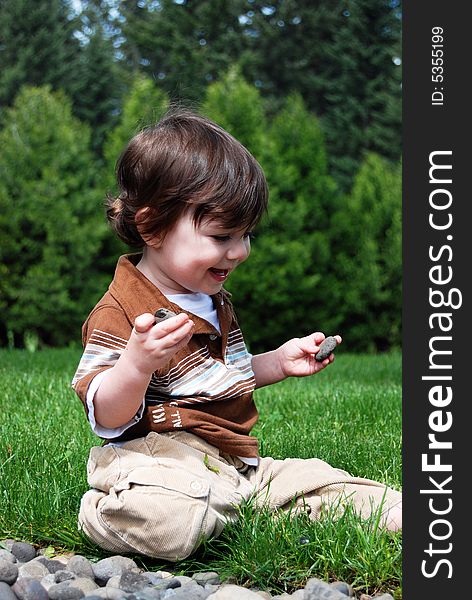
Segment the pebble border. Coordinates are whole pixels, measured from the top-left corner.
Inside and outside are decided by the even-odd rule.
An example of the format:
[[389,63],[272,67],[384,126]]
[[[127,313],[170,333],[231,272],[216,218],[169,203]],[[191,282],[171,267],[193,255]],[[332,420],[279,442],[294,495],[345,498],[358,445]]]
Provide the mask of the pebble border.
[[[309,579],[304,587],[290,594],[272,595],[266,591],[249,589],[220,581],[218,574],[214,572],[198,572],[191,577],[178,576],[166,571],[149,572],[138,567],[134,560],[120,555],[112,556],[93,562],[78,554],[62,554],[51,559],[45,556],[44,550],[37,550],[32,544],[8,539],[0,540],[0,600],[131,600],[262,600],[280,600],[290,598],[294,600],[345,600],[356,597],[351,586],[344,582],[327,583],[316,578]],[[390,594],[375,596],[375,600],[394,600]],[[372,600],[372,596],[362,594],[357,600]]]

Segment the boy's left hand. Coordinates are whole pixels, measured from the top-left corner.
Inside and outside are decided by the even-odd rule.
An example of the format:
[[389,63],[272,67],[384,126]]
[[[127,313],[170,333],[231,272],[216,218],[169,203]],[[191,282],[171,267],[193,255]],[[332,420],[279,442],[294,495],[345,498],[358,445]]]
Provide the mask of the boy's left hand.
[[[291,376],[302,377],[312,375],[323,369],[335,360],[334,354],[330,354],[330,356],[321,362],[315,361],[315,356],[319,349],[321,342],[325,339],[325,335],[319,331],[302,338],[293,338],[285,343],[277,349],[277,355],[281,371],[286,378]],[[340,335],[335,336],[338,346],[343,341]]]

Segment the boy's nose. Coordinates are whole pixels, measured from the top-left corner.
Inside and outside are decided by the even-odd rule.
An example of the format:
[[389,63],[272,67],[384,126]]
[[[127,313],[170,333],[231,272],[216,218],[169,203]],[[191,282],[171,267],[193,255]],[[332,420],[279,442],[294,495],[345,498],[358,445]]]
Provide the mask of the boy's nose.
[[248,238],[243,238],[240,240],[235,240],[231,245],[227,253],[227,258],[228,260],[241,262],[245,260],[248,256],[250,252],[250,243]]

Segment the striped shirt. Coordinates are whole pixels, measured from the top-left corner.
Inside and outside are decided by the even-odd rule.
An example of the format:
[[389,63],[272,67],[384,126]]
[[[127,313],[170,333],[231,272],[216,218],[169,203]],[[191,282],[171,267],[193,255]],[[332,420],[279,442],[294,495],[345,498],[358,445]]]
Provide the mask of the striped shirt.
[[[113,441],[122,441],[143,436],[151,431],[164,432],[175,430],[187,430],[201,437],[224,452],[243,457],[258,457],[257,439],[249,434],[258,417],[252,397],[255,383],[251,360],[235,317],[228,293],[223,290],[212,297],[216,309],[221,332],[204,319],[187,311],[195,324],[194,334],[187,346],[179,350],[165,368],[159,369],[154,373],[146,391],[142,410]],[[125,348],[137,316],[146,312],[154,313],[158,308],[166,308],[176,313],[183,312],[180,307],[165,297],[136,267],[141,255],[126,255],[119,259],[114,278],[108,290],[92,311],[83,326],[83,338],[84,352],[71,384],[82,401],[87,412],[87,391],[97,375],[113,366]]]

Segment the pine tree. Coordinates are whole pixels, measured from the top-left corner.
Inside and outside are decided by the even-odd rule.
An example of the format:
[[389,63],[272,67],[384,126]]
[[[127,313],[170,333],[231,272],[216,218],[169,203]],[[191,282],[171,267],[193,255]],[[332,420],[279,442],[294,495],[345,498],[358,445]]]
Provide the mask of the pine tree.
[[202,110],[228,130],[247,147],[262,164],[268,180],[270,196],[268,216],[257,228],[250,258],[233,273],[228,283],[241,324],[252,351],[265,351],[287,340],[287,330],[293,335],[305,335],[310,328],[319,325],[321,298],[317,310],[307,310],[316,300],[322,277],[330,259],[329,226],[331,214],[335,209],[336,186],[327,173],[327,158],[319,122],[306,108],[299,94],[290,96],[271,124],[266,117],[263,102],[257,89],[247,83],[235,68],[218,82],[209,86]]
[[100,157],[105,132],[112,126],[119,108],[123,87],[114,56],[113,37],[104,30],[111,27],[111,19],[102,0],[83,0],[81,12],[76,14],[67,0],[40,0],[36,2],[25,0],[6,0],[0,4],[0,58],[0,107],[11,106],[18,91],[23,84],[38,86],[48,84],[55,90],[62,89],[72,101],[74,116],[91,125],[93,150]]
[[109,8],[99,0],[82,1],[82,11],[75,19],[81,39],[81,45],[77,68],[71,91],[74,114],[82,121],[87,123],[91,126],[93,151],[100,157],[102,153],[102,148],[106,134],[116,123],[121,103],[121,98],[126,88],[126,81],[116,62],[112,34],[105,31],[110,27],[111,18],[108,12]]
[[252,56],[243,63],[243,75],[251,81],[257,81],[263,97],[269,100],[273,111],[280,108],[282,98],[293,91],[299,91],[308,108],[320,118],[326,141],[332,174],[347,193],[366,151],[375,151],[394,163],[400,156],[401,131],[400,42],[401,27],[400,0],[336,0],[332,2],[304,0],[273,0],[269,3],[254,1],[246,15],[246,37]]
[[254,154],[257,159],[262,162],[269,155],[266,137],[266,121],[263,102],[257,89],[249,84],[242,76],[238,66],[233,66],[226,73],[222,75],[219,81],[208,86],[205,98],[201,106],[201,111],[214,120],[233,135]]
[[328,277],[328,283],[331,289],[331,298],[337,312],[337,319],[333,325],[340,334],[345,333],[347,345],[354,350],[384,350],[401,345],[401,279],[402,273],[401,258],[401,172],[399,164],[392,168],[385,160],[374,154],[368,154],[355,178],[351,193],[339,207],[333,221],[332,239],[335,250],[335,259]]
[[[158,121],[167,109],[169,105],[169,100],[167,94],[159,89],[152,80],[138,73],[131,84],[130,89],[124,101],[119,120],[117,124],[107,135],[103,149],[105,159],[100,182],[100,188],[103,199],[107,195],[113,195],[117,193],[116,173],[116,164],[127,143],[141,129]],[[97,267],[105,274],[112,274],[118,255],[131,251],[108,227],[103,242],[103,251],[97,263]]]
[[129,91],[124,100],[119,120],[115,127],[108,133],[104,147],[104,154],[106,161],[106,171],[105,178],[110,192],[115,189],[115,179],[114,175],[116,162],[131,137],[146,126],[157,122],[169,107],[169,99],[166,93],[159,89],[152,80],[138,73],[131,84]]
[[0,260],[1,267],[0,293],[3,303],[0,319],[0,344],[13,336],[19,346],[27,335],[32,334],[42,343],[49,345],[64,345],[80,336],[80,328],[86,314],[97,300],[106,281],[95,268],[94,259],[99,255],[105,226],[100,214],[100,201],[96,189],[97,174],[90,148],[90,130],[72,116],[71,103],[62,92],[53,92],[47,87],[36,88],[24,87],[19,92],[12,107],[6,110],[3,128],[0,132]]
[[3,0],[0,4],[0,107],[11,106],[18,91],[23,84],[36,85],[49,84],[55,89],[63,88],[68,94],[73,84],[79,51],[79,41],[73,36],[74,26],[65,3],[61,0],[55,0],[32,2],[28,0]]
[[125,40],[120,49],[124,56],[124,61],[134,72],[141,71],[158,82],[167,92],[173,100],[184,100],[188,102],[198,102],[203,98],[207,85],[214,81],[236,61],[242,52],[242,43],[241,28],[238,17],[244,10],[245,0],[234,0],[228,3],[217,0],[182,1],[162,0],[158,3],[151,0],[124,0],[120,5],[120,19],[124,22],[119,25]]
[[400,128],[401,94],[399,68],[394,62],[397,57],[400,23],[396,3],[385,0],[345,0],[342,15],[344,19],[333,35],[328,54],[330,68],[325,81],[324,95],[326,104],[326,111],[322,116],[324,129],[330,154],[331,169],[344,190],[348,190],[357,171],[366,153],[375,151],[395,163],[400,157],[401,132]]

